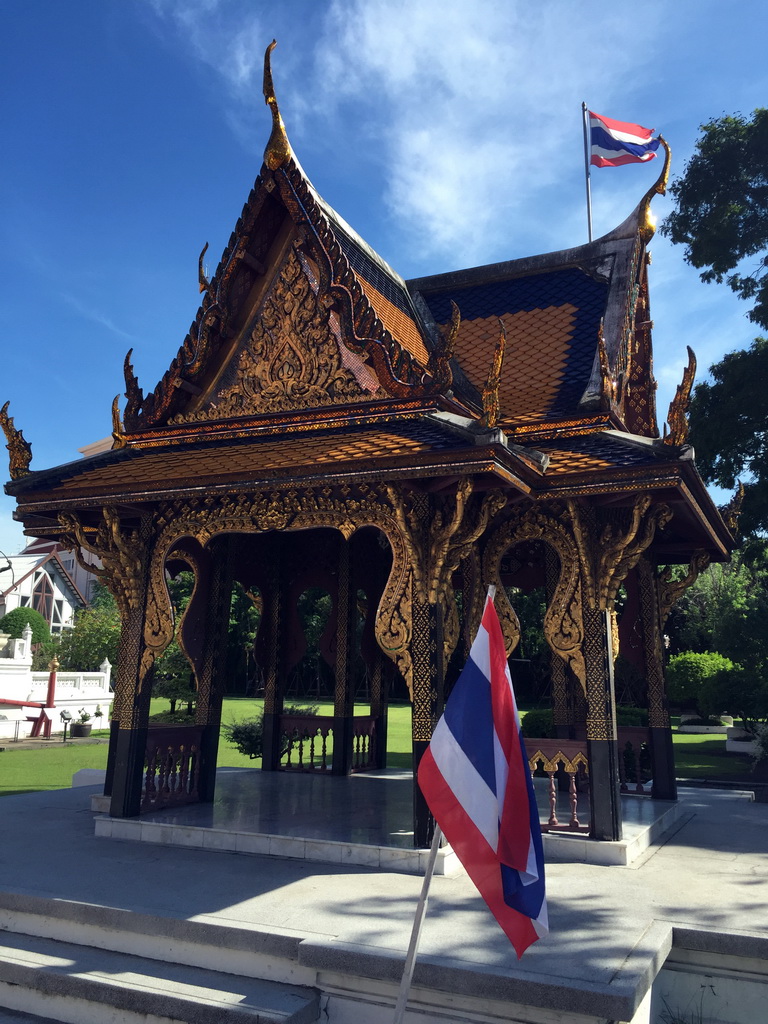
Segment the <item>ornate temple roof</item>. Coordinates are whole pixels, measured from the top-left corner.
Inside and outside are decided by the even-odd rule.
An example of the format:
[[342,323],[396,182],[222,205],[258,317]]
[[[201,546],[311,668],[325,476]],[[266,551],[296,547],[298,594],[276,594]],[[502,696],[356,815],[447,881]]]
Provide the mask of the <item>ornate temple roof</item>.
[[576,494],[605,495],[644,488],[677,494],[693,532],[724,554],[730,538],[698,476],[686,446],[684,406],[693,379],[690,370],[670,415],[671,436],[661,440],[656,419],[647,279],[648,206],[653,193],[663,190],[669,166],[627,220],[610,234],[580,247],[405,282],[317,193],[292,152],[277,111],[269,73],[264,92],[273,112],[273,130],[259,175],[211,280],[200,272],[203,297],[194,322],[162,380],[145,396],[126,356],[126,403],[121,417],[117,402],[113,410],[114,450],[47,471],[30,473],[28,447],[3,408],[3,424],[18,462],[8,491],[16,496],[29,534],[55,534],[55,507],[99,508],[104,502],[142,503],[170,494],[327,480],[476,476],[511,489],[515,499]]

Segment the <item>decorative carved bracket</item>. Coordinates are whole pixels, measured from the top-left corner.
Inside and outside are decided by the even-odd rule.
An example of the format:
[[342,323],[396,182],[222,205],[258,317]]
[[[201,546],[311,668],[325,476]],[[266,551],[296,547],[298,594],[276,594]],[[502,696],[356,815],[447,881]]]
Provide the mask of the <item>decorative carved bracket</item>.
[[32,456],[31,445],[25,440],[21,431],[15,428],[14,421],[8,414],[9,400],[0,409],[0,422],[7,441],[7,448],[9,452],[9,470],[11,479],[15,480],[29,475]]
[[[141,576],[145,547],[137,531],[123,532],[119,517],[114,508],[106,507],[102,509],[102,522],[96,531],[86,531],[75,513],[63,512],[59,514],[59,521],[65,533],[60,539],[65,547],[72,551],[82,567],[103,580],[114,596],[124,622],[130,611],[138,608],[140,599]],[[103,568],[97,567],[82,557],[83,548],[101,560]]]
[[450,361],[453,357],[456,341],[461,323],[461,317],[458,305],[451,299],[451,323],[440,330],[440,345],[430,356],[427,367],[428,371],[433,375],[435,388],[439,391],[443,392],[450,388],[453,381],[453,374],[450,365]]
[[673,569],[669,566],[660,572],[656,579],[660,625],[662,629],[674,605],[686,591],[695,581],[701,573],[707,569],[710,563],[710,556],[705,550],[697,550],[692,556],[687,574],[683,579],[673,580]]
[[574,536],[578,547],[587,600],[592,609],[611,610],[621,583],[653,541],[657,529],[663,528],[672,517],[672,510],[665,504],[652,505],[651,494],[637,494],[632,506],[629,523],[625,531],[610,523],[605,525],[598,536],[593,510],[585,508],[572,499],[568,501]]

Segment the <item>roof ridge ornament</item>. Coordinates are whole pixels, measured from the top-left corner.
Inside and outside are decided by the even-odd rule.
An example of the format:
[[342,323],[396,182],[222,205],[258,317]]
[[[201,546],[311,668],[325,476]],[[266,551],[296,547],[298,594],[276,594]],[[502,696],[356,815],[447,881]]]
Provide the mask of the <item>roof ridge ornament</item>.
[[24,439],[22,431],[15,428],[13,418],[9,416],[7,412],[10,402],[6,401],[0,410],[0,422],[7,441],[7,448],[9,452],[9,465],[10,476],[13,481],[30,474],[29,466],[32,458],[31,445]]
[[486,384],[482,392],[483,411],[482,426],[492,429],[497,426],[500,414],[499,397],[499,391],[501,379],[501,372],[506,344],[506,332],[503,320],[498,320],[500,331],[493,359],[490,367]]
[[658,137],[665,151],[664,163],[658,179],[645,195],[638,206],[638,221],[640,233],[643,239],[647,243],[656,231],[656,222],[651,212],[650,205],[655,195],[665,195],[669,177],[671,158],[671,149],[661,133]]
[[277,170],[291,158],[291,148],[279,110],[274,89],[271,66],[271,52],[277,44],[274,38],[265,51],[264,64],[263,91],[266,104],[270,107],[273,122],[272,131],[264,153],[264,162],[271,171]]
[[201,294],[209,290],[210,286],[210,281],[206,275],[204,265],[204,258],[209,246],[207,240],[199,256],[198,265],[198,273],[199,291]]
[[692,390],[697,366],[696,356],[690,346],[687,346],[688,356],[688,363],[683,373],[683,377],[670,404],[667,416],[669,428],[669,434],[665,423],[663,440],[666,445],[681,446],[687,443],[688,432],[689,428],[688,415]]

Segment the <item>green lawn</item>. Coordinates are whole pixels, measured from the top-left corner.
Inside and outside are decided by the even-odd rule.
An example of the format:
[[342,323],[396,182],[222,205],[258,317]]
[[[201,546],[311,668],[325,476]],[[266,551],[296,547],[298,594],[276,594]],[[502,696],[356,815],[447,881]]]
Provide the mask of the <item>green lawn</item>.
[[[63,743],[55,740],[43,748],[34,750],[14,750],[12,743],[5,741],[5,751],[0,752],[0,796],[18,793],[69,788],[73,773],[82,768],[105,768],[108,732],[103,731],[93,734],[105,742],[97,743]],[[673,737],[678,778],[715,779],[749,782],[751,778],[751,762],[748,756],[725,754],[725,735],[693,735],[674,732]],[[409,705],[394,705],[390,707],[388,725],[388,763],[390,767],[408,770],[411,765],[410,742],[411,710]],[[222,714],[223,722],[229,723],[253,717],[261,711],[262,703],[258,700],[233,698],[225,700]],[[217,762],[220,767],[260,767],[260,759],[252,760],[241,754],[222,737]],[[320,702],[320,713],[332,715],[332,703]],[[167,701],[153,702],[153,713],[167,709]],[[359,713],[365,713],[367,709],[360,706]]]

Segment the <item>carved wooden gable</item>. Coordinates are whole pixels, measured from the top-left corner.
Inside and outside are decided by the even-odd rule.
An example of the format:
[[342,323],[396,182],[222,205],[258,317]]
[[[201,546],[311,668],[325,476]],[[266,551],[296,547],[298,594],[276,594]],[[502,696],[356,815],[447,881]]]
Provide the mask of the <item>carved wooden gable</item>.
[[385,396],[373,371],[358,355],[349,351],[341,340],[338,318],[319,290],[312,264],[295,246],[291,245],[252,319],[248,324],[235,353],[203,400],[191,409],[174,417],[175,423],[224,419],[329,406],[354,404]]

